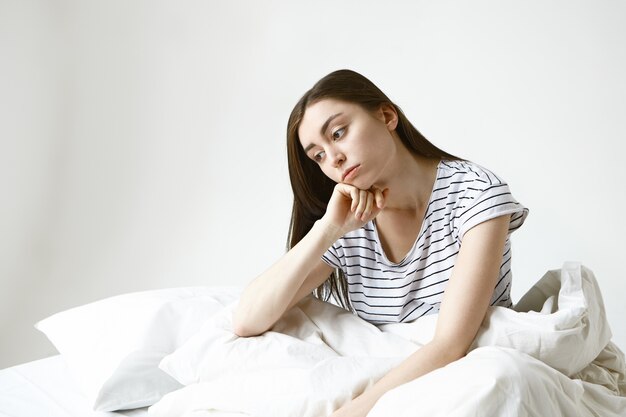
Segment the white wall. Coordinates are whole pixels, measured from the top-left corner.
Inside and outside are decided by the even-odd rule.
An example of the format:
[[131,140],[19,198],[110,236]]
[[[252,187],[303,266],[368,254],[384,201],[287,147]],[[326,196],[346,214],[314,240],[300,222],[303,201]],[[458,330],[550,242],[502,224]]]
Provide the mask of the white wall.
[[397,102],[422,133],[444,149],[489,167],[509,182],[517,199],[532,210],[525,226],[514,234],[514,299],[518,299],[546,270],[559,268],[565,260],[580,260],[597,274],[617,344],[626,349],[625,304],[626,284],[621,267],[626,229],[620,215],[626,204],[622,168],[626,121],[626,3],[616,0],[462,1],[249,1],[5,0],[0,2],[0,181],[2,197],[0,217],[0,368],[55,353],[55,349],[31,325],[54,312],[115,294],[160,287],[246,283],[283,253],[291,206],[284,139],[287,116],[300,95],[327,72],[349,67],[369,77]]

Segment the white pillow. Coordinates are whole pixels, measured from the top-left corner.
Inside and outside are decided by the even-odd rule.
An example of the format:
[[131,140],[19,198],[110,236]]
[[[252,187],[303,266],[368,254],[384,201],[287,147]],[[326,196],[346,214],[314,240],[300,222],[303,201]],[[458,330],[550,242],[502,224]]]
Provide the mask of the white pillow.
[[229,305],[210,319],[178,349],[161,361],[160,368],[187,387],[167,394],[149,409],[149,415],[157,417],[204,415],[196,410],[212,410],[208,413],[238,412],[257,417],[313,417],[326,416],[380,378],[405,357],[416,350],[418,345],[395,335],[383,333],[375,326],[345,310],[309,296],[283,315],[272,329],[256,337],[238,337],[232,330],[232,314],[236,303]]
[[101,300],[55,314],[37,323],[35,327],[46,335],[63,357],[80,388],[95,411],[109,411],[137,408],[152,405],[168,392],[181,388],[180,384],[157,367],[161,359],[178,348],[191,336],[216,312],[239,297],[240,289],[235,287],[191,287],[156,290],[125,294]]
[[576,262],[566,262],[560,270],[548,271],[519,301],[513,309],[500,308],[494,307],[489,310],[474,341],[472,348],[480,346],[500,346],[513,348],[536,358],[568,376],[572,376],[585,368],[600,354],[610,341],[612,336],[606,315],[600,288],[592,271]]
[[376,326],[341,308],[309,296],[289,311],[268,331],[256,337],[239,337],[233,332],[232,314],[237,302],[232,303],[208,320],[199,330],[174,352],[164,357],[159,366],[164,371],[185,386],[195,383],[211,381],[236,373],[250,373],[283,369],[313,369],[322,361],[344,355],[352,357],[371,356],[373,352],[385,352],[385,356],[403,357],[415,351],[418,345],[393,334],[384,334]]

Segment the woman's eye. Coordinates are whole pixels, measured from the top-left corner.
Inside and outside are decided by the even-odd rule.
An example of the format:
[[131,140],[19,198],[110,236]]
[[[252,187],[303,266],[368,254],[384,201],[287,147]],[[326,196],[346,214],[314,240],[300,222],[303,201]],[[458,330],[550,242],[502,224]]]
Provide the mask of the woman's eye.
[[321,151],[317,153],[314,156],[314,160],[319,162],[322,158],[324,153],[324,151]]
[[332,133],[332,136],[333,140],[337,140],[341,138],[343,135],[345,131],[345,128],[340,128],[338,129]]

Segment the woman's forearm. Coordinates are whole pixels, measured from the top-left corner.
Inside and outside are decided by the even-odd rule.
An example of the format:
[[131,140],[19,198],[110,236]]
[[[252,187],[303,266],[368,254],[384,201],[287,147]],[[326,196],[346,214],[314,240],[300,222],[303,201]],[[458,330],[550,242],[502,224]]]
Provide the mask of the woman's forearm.
[[317,264],[324,253],[339,237],[339,230],[324,221],[318,220],[304,238],[267,270],[250,283],[243,292],[233,317],[234,329],[235,333],[241,336],[251,336],[260,334],[271,328],[287,309],[294,296],[302,285],[313,266]]
[[443,367],[463,357],[466,353],[454,348],[449,344],[432,341],[418,350],[389,372],[361,395],[359,399],[368,403],[372,407],[379,398],[391,389],[411,381],[439,368]]

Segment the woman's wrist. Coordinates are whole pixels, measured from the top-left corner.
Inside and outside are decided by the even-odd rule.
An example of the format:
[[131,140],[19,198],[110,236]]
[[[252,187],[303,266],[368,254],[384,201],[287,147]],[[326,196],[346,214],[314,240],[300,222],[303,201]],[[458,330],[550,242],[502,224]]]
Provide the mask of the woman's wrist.
[[327,219],[323,217],[316,221],[313,227],[319,230],[322,234],[331,244],[335,242],[345,234],[342,230],[341,227],[327,220]]

